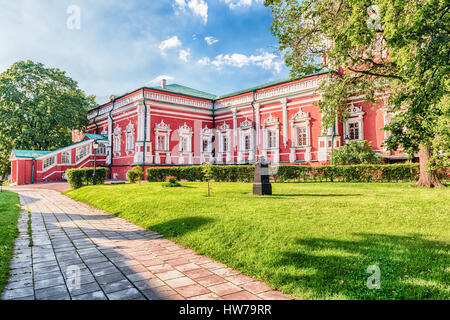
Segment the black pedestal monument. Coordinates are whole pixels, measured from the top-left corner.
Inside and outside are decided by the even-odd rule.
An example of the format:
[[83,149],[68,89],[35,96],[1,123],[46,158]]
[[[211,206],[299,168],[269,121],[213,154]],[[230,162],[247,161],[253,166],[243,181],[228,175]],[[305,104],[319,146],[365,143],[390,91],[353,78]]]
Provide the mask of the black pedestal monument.
[[268,165],[264,160],[264,158],[257,160],[255,166],[253,192],[254,195],[272,195],[272,190],[269,178],[270,178],[269,173],[269,169]]

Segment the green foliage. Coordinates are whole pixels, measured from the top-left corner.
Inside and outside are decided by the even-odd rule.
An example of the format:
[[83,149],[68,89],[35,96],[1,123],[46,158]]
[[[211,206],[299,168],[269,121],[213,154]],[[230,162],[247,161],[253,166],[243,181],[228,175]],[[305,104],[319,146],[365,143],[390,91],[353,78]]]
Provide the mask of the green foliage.
[[12,149],[45,150],[50,150],[66,146],[71,143],[71,133],[73,129],[81,130],[88,124],[87,111],[96,105],[93,96],[86,96],[83,91],[78,88],[77,82],[66,76],[66,73],[55,68],[46,68],[43,64],[30,61],[21,61],[15,63],[7,70],[0,75],[0,176],[7,174],[9,170],[9,156]]
[[174,176],[166,176],[165,181],[162,185],[164,187],[180,187],[181,185],[178,181],[177,183],[177,178]]
[[0,194],[0,298],[4,287],[8,281],[10,260],[13,256],[14,240],[18,234],[17,221],[19,216],[20,206],[18,195],[14,192],[4,190]]
[[370,143],[366,141],[350,141],[349,144],[345,145],[333,150],[331,162],[334,165],[342,165],[365,164],[377,164],[381,163],[381,157],[378,153],[374,151]]
[[204,180],[209,181],[213,176],[213,166],[211,163],[207,162],[206,162],[201,165],[202,169],[203,176]]
[[[93,184],[94,180],[93,173],[94,175],[94,168],[81,168],[77,169],[70,169],[66,170],[66,174],[67,180],[70,185],[72,189],[77,189],[85,185]],[[96,184],[104,184],[107,174],[107,168],[99,167],[101,168],[96,168]]]
[[127,171],[127,180],[131,183],[136,183],[136,181],[139,181],[144,179],[144,173],[142,170],[141,166],[135,166],[135,167]]
[[[147,179],[149,182],[156,181],[164,181],[165,177],[169,175],[175,176],[177,180],[196,181],[208,181],[203,170],[205,167],[197,166],[191,166],[187,167],[163,167],[147,168]],[[249,182],[253,180],[254,170],[254,166],[225,165],[223,166],[211,166],[211,175],[209,179],[213,179],[214,181],[233,182],[240,181]]]
[[[450,39],[449,28],[450,20],[449,3],[445,0],[361,0],[347,1],[309,0],[301,1],[279,0],[266,0],[265,4],[270,7],[274,18],[272,28],[272,33],[278,37],[280,48],[285,54],[286,63],[291,69],[291,75],[296,77],[309,73],[319,67],[327,67],[334,76],[321,84],[322,98],[319,104],[322,114],[323,129],[330,128],[335,122],[336,117],[342,121],[348,117],[348,100],[350,96],[364,94],[367,102],[375,102],[376,94],[385,92],[386,88],[390,89],[389,96],[381,98],[386,100],[387,111],[394,115],[390,124],[384,128],[392,133],[385,143],[390,150],[396,150],[400,145],[409,154],[413,154],[421,148],[427,149],[432,155],[429,164],[432,168],[448,164],[442,154],[449,154],[448,102],[450,66]],[[368,8],[375,5],[378,12],[369,17]],[[320,57],[325,57],[320,65]]]
[[354,182],[385,182],[412,181],[418,178],[419,174],[419,168],[418,164],[396,164],[394,165],[367,165],[319,166],[315,167],[307,166],[283,165],[279,166],[277,172],[273,177],[275,181],[279,182],[298,181],[307,182],[305,181]]
[[[392,164],[380,165],[362,164],[360,165],[343,165],[321,166],[281,165],[273,168],[273,179],[278,182],[299,181],[305,182],[309,181],[352,182],[383,182],[406,181],[412,181],[417,179],[419,175],[419,164]],[[179,180],[196,181],[207,181],[201,167],[158,167],[147,169],[147,178],[149,182],[163,182],[170,175],[175,177]],[[211,179],[217,182],[253,182],[254,166],[249,165],[247,166],[211,166]],[[447,177],[449,173],[444,170],[441,174],[441,177]]]

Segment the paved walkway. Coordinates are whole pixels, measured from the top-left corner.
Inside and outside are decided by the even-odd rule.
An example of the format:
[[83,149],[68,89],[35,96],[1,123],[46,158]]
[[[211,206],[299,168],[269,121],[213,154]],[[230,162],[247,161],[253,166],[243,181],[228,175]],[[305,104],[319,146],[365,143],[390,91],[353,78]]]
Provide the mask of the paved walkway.
[[[85,300],[104,299],[118,300],[171,299],[290,299],[291,297],[272,290],[263,282],[256,280],[211,259],[207,258],[164,238],[157,233],[144,229],[111,214],[75,201],[53,190],[17,188],[23,208],[18,225],[20,234],[15,243],[14,256],[10,263],[11,270],[10,279],[2,295],[2,299],[30,300],[34,299],[65,300]],[[29,247],[30,238],[28,232],[29,216],[31,220],[33,246]]]

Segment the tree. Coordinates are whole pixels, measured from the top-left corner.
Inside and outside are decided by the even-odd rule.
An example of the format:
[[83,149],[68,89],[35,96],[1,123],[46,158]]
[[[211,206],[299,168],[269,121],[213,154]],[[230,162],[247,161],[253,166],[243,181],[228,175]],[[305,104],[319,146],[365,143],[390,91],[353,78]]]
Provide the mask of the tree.
[[65,146],[71,143],[71,133],[73,129],[83,130],[88,123],[86,112],[95,106],[94,97],[85,95],[78,87],[77,82],[66,76],[64,72],[54,68],[46,68],[43,64],[30,61],[21,61],[15,63],[7,70],[0,75],[0,176],[5,175],[9,172],[9,157],[12,149],[49,150]]
[[341,122],[349,117],[348,100],[350,96],[364,94],[367,102],[385,101],[389,112],[394,116],[385,129],[392,133],[385,143],[390,150],[397,150],[401,145],[408,154],[418,153],[420,160],[420,178],[416,185],[444,187],[437,177],[436,171],[450,152],[449,145],[444,138],[449,136],[448,104],[450,64],[449,36],[450,4],[445,0],[302,0],[266,0],[265,5],[270,6],[274,19],[271,32],[278,37],[281,49],[285,54],[286,63],[291,69],[291,75],[296,77],[309,73],[319,67],[327,67],[332,76],[321,84],[322,98],[319,104],[322,114],[324,127],[331,127],[337,117]]
[[381,158],[373,149],[370,143],[366,141],[350,141],[349,144],[343,146],[337,149],[334,149],[332,154],[331,163],[334,165],[342,165],[365,164],[378,164],[381,162]]
[[210,197],[210,181],[213,175],[212,168],[212,164],[208,162],[206,162],[201,165],[202,169],[202,174],[203,172],[204,177],[208,184],[208,197]]

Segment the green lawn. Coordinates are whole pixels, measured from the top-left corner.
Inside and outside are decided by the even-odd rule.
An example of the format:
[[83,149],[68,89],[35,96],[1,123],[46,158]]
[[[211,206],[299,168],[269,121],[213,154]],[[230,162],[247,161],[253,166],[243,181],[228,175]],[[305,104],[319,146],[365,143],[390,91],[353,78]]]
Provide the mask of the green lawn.
[[9,263],[13,253],[14,240],[18,234],[17,226],[17,222],[19,215],[20,208],[18,195],[13,192],[3,190],[0,194],[0,298],[4,287],[8,280],[9,274]]
[[[304,299],[450,299],[450,215],[449,210],[450,190],[414,188],[407,183],[272,183],[274,195],[260,197],[251,195],[252,185],[248,183],[212,183],[212,197],[207,199],[207,183],[185,183],[183,188],[163,188],[160,183],[147,183],[132,185],[110,185],[86,187],[65,193],[77,200],[86,202],[147,228],[161,233],[173,240],[198,252],[222,262],[243,272],[266,281],[270,286]],[[367,289],[366,282],[368,277],[367,268],[371,265],[378,265],[381,271],[381,289]]]

